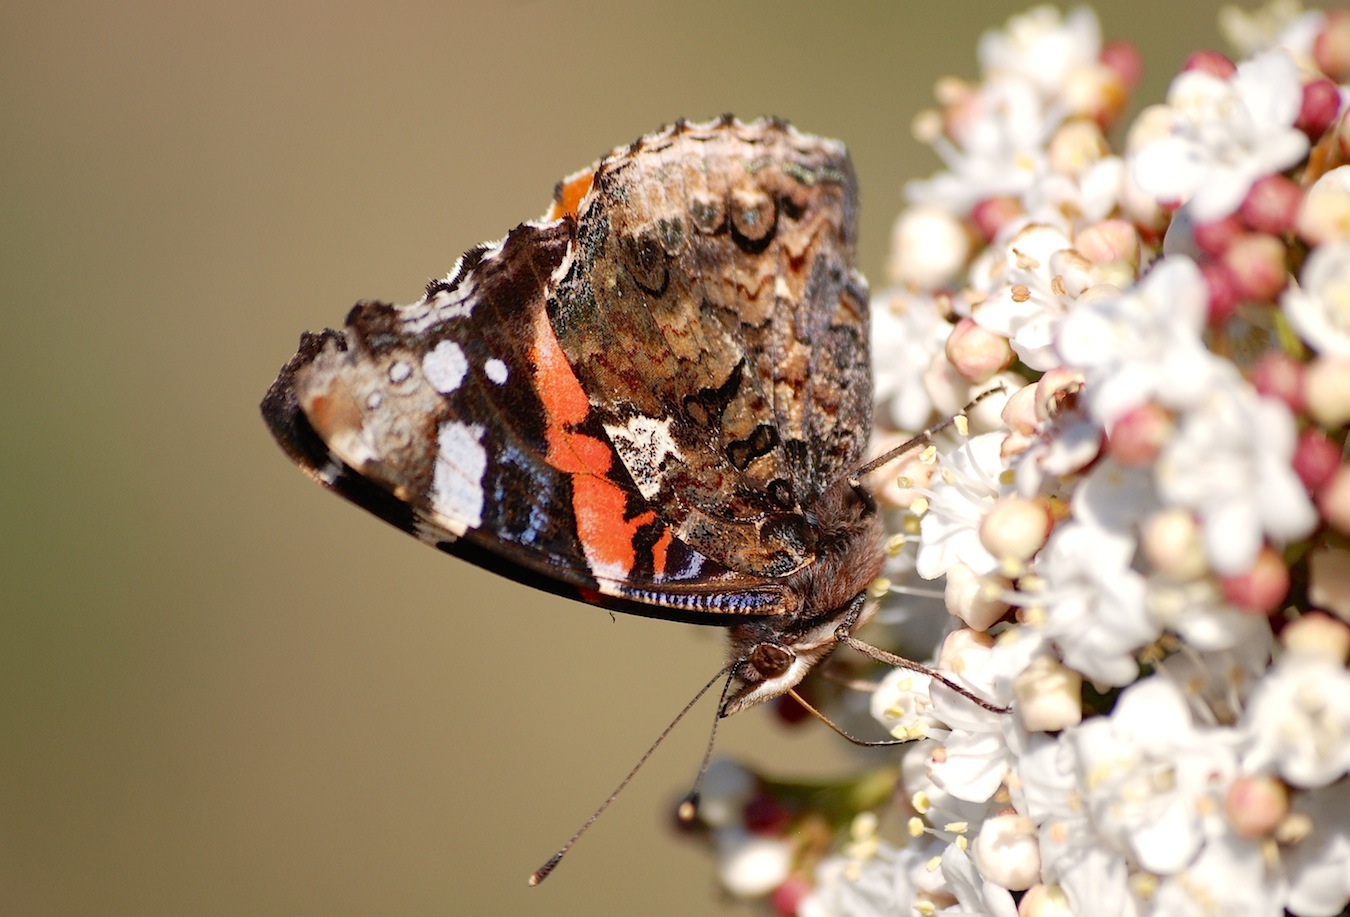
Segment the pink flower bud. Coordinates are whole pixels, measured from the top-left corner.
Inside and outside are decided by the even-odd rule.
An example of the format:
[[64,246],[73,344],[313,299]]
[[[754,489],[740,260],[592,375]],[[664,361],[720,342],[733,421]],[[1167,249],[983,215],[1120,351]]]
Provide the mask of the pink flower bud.
[[1008,400],[1001,414],[1001,418],[1008,428],[1016,433],[1028,436],[1036,432],[1038,425],[1036,403],[1038,386],[1027,385],[1015,392]]
[[1127,221],[1112,218],[1090,226],[1079,233],[1075,241],[1076,250],[1094,264],[1123,264],[1137,269],[1140,259],[1140,237],[1135,227]]
[[1013,362],[1014,354],[1007,339],[984,328],[970,318],[961,318],[948,336],[945,346],[946,355],[951,364],[964,379],[977,384],[987,381]]
[[1220,592],[1227,601],[1241,610],[1256,614],[1266,615],[1278,609],[1289,592],[1290,582],[1289,572],[1282,557],[1270,546],[1263,546],[1249,570],[1240,574],[1219,578]]
[[1100,62],[1117,75],[1126,89],[1131,91],[1138,85],[1143,73],[1142,55],[1135,45],[1122,41],[1113,41],[1105,44],[1100,55]]
[[1242,235],[1231,243],[1221,260],[1233,273],[1237,279],[1241,299],[1257,302],[1272,301],[1287,284],[1286,249],[1279,239],[1266,234],[1253,232]]
[[1329,482],[1341,467],[1341,448],[1322,433],[1319,429],[1310,427],[1302,432],[1296,445],[1292,461],[1293,470],[1310,492],[1316,492]]
[[1224,80],[1231,78],[1236,72],[1236,67],[1231,60],[1219,52],[1210,50],[1200,50],[1192,53],[1187,59],[1182,68],[1183,72],[1196,70],[1210,74]]
[[1267,775],[1247,776],[1243,775],[1236,778],[1230,786],[1224,800],[1224,812],[1235,835],[1244,839],[1253,840],[1270,835],[1289,812],[1288,790],[1284,783],[1276,778]]
[[1206,261],[1199,266],[1208,291],[1207,322],[1212,325],[1220,325],[1235,315],[1241,295],[1240,282],[1236,274],[1221,261]]
[[1253,369],[1251,381],[1258,392],[1265,396],[1274,398],[1284,403],[1295,414],[1303,412],[1305,404],[1303,392],[1304,384],[1304,364],[1283,353],[1271,352],[1263,356]]
[[1345,82],[1350,76],[1350,10],[1338,9],[1328,11],[1324,29],[1314,38],[1313,57],[1319,69],[1335,82]]
[[812,891],[812,885],[803,877],[795,874],[789,876],[772,894],[770,900],[775,913],[781,917],[796,917],[802,903]]
[[1251,228],[1260,232],[1279,235],[1292,230],[1303,196],[1301,188],[1289,178],[1279,174],[1263,176],[1255,182],[1248,191],[1239,211],[1242,218]]
[[1295,125],[1315,142],[1335,123],[1340,107],[1340,97],[1337,85],[1328,79],[1315,79],[1303,85],[1301,106]]
[[971,213],[971,220],[985,242],[992,241],[1003,227],[1014,219],[1022,215],[1024,211],[1019,201],[1010,197],[993,197],[981,201],[974,206]]
[[1145,467],[1152,464],[1163,447],[1170,439],[1175,426],[1173,418],[1167,410],[1154,403],[1146,403],[1130,410],[1119,418],[1108,435],[1108,452],[1124,467]]
[[1219,257],[1225,252],[1231,243],[1245,231],[1243,220],[1235,213],[1214,221],[1197,224],[1193,230],[1193,237],[1197,246],[1202,253],[1211,257]]

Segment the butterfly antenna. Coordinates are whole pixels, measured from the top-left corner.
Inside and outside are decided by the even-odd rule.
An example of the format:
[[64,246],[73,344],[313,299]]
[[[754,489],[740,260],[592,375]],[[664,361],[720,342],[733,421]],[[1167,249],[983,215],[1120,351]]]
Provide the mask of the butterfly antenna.
[[710,733],[708,743],[693,786],[677,809],[677,816],[681,823],[688,824],[696,817],[699,803],[701,799],[701,789],[709,767],[718,727],[723,716],[723,711],[730,688],[735,669],[735,665],[730,665],[718,674],[727,673],[727,678],[718,705],[714,721]]
[[860,479],[904,454],[917,448],[930,444],[935,435],[951,425],[965,422],[969,411],[983,400],[993,394],[1007,391],[1001,384],[980,393],[962,408],[961,412],[946,419],[863,465],[855,471],[850,479],[850,485],[856,489],[861,487]]
[[680,722],[722,676],[729,667],[721,670],[704,686],[696,694],[661,733],[610,795],[563,846],[546,862],[530,876],[528,883],[532,887],[540,884],[554,871],[563,858],[578,840],[615,800],[631,781],[651,756]]
[[999,714],[1011,713],[1011,707],[995,705],[955,682],[933,668],[886,651],[844,633],[838,633],[837,637],[839,641],[878,662],[927,675],[984,709]]
[[810,713],[842,737],[854,744],[863,747],[883,747],[904,744],[914,740],[908,739],[864,740],[856,737],[835,723],[803,698],[795,689],[790,689],[787,693],[806,709]]

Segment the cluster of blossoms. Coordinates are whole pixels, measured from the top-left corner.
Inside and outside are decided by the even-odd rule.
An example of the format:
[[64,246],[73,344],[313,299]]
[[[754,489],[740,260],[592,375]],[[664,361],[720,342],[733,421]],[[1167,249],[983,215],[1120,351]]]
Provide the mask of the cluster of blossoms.
[[1350,11],[1304,13],[1281,2],[1255,15],[1226,11],[1222,22],[1239,54],[1195,53],[1172,82],[1165,102],[1142,111],[1114,149],[1108,140],[1141,70],[1134,48],[1102,43],[1094,13],[1037,8],[980,39],[981,81],[939,84],[940,110],[919,118],[916,130],[941,155],[946,171],[907,187],[910,205],[895,223],[892,289],[875,294],[873,328],[880,421],[901,440],[984,393],[964,430],[911,457],[880,492],[898,520],[883,592],[906,594],[877,615],[904,647],[916,622],[952,621],[934,664],[1011,714],[986,711],[925,676],[901,669],[833,698],[832,712],[860,706],[903,744],[893,764],[834,785],[794,786],[722,761],[711,771],[700,816],[718,851],[722,882],[737,896],[764,896],[780,914],[1211,915],[1337,915],[1350,898],[1350,466],[1344,457],[1350,409],[1350,105]]

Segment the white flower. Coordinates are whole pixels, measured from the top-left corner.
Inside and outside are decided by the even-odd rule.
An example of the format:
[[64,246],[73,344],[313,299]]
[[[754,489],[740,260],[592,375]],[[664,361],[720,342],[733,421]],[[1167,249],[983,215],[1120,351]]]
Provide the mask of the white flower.
[[1128,873],[1126,860],[1103,842],[1084,818],[1049,821],[1042,829],[1041,841],[1044,880],[1060,885],[1067,897],[1073,914],[1095,917],[1134,917],[1138,912],[1132,905],[1127,883]]
[[1313,249],[1301,272],[1299,285],[1291,285],[1282,296],[1280,304],[1290,322],[1303,340],[1318,353],[1338,358],[1350,358],[1350,241],[1337,241],[1324,244]]
[[1169,917],[1211,917],[1216,914],[1232,917],[1269,917],[1280,913],[1286,894],[1286,884],[1281,876],[1271,870],[1258,843],[1242,840],[1230,834],[1220,834],[1207,842],[1197,857],[1180,872],[1164,879],[1150,898],[1151,912]]
[[900,739],[922,738],[931,734],[941,726],[933,711],[929,690],[931,680],[928,675],[901,668],[894,668],[880,680],[870,698],[870,714],[894,737]]
[[1133,550],[1131,543],[1107,535],[1104,531],[1075,521],[1059,526],[1036,560],[1035,572],[1042,585],[1041,591],[1027,593],[1027,600],[1036,602],[1043,610],[1042,632],[1057,645],[1066,665],[1099,684],[1119,686],[1129,684],[1139,674],[1134,652],[1158,637],[1158,629],[1149,617],[1145,602],[1145,580],[1130,567]]
[[1296,796],[1293,807],[1296,817],[1307,819],[1311,826],[1310,832],[1285,850],[1283,858],[1290,884],[1287,908],[1298,917],[1331,917],[1342,913],[1350,899],[1350,781],[1342,780],[1329,786]]
[[1315,38],[1325,25],[1326,15],[1320,10],[1304,12],[1300,0],[1272,0],[1252,10],[1245,10],[1233,4],[1220,9],[1218,17],[1219,30],[1228,44],[1239,50],[1243,56],[1251,56],[1258,52],[1274,47],[1284,48],[1302,59],[1311,57]]
[[1149,871],[1164,876],[1181,871],[1200,849],[1204,839],[1203,822],[1208,814],[1220,810],[1223,790],[1236,769],[1237,733],[1195,729],[1185,699],[1174,685],[1163,679],[1149,677],[1124,689],[1111,715],[1087,721],[1070,734],[1079,756],[1080,778],[1090,819],[1099,833]]
[[981,543],[979,533],[980,522],[998,497],[1011,489],[1000,480],[1006,465],[999,452],[1003,434],[990,433],[974,437],[941,458],[938,471],[932,483],[929,505],[920,522],[920,544],[915,563],[916,572],[925,579],[934,579],[944,574],[953,563],[962,562],[978,575],[996,571],[997,561]]
[[1009,339],[1019,358],[1033,369],[1044,371],[1059,366],[1059,359],[1053,348],[1055,333],[1061,320],[1079,294],[1093,284],[1092,265],[1074,250],[1071,239],[1057,227],[1041,224],[1024,226],[1004,247],[991,247],[991,251],[1005,253],[993,261],[997,288],[973,309],[972,315],[981,326]]
[[950,845],[942,854],[941,863],[942,873],[958,901],[956,905],[939,912],[954,917],[977,914],[989,917],[1017,917],[1017,908],[1009,890],[981,876],[970,856],[966,851],[955,845]]
[[1201,70],[1184,71],[1173,80],[1168,95],[1168,131],[1162,136],[1146,140],[1129,158],[1132,175],[1139,186],[1162,203],[1187,204],[1201,223],[1220,219],[1236,211],[1257,178],[1283,171],[1307,155],[1308,138],[1293,126],[1302,105],[1302,90],[1297,67],[1288,53],[1277,48],[1238,65],[1236,73],[1229,80]]
[[934,410],[933,400],[924,383],[924,376],[935,356],[941,353],[952,326],[942,318],[931,296],[894,290],[881,294],[872,308],[872,351],[874,400],[877,405],[888,405],[891,418],[898,430],[920,431],[927,425]]
[[1185,408],[1210,388],[1219,362],[1205,347],[1199,335],[1204,325],[1209,293],[1203,277],[1193,261],[1182,256],[1163,259],[1135,288],[1115,295],[1097,297],[1089,302],[1080,301],[1059,326],[1056,345],[1063,364],[1083,371],[1088,384],[1082,394],[1092,416],[1108,427],[1130,409],[1154,400],[1170,408]]
[[1075,230],[1106,219],[1119,204],[1124,193],[1127,171],[1123,160],[1116,156],[1104,156],[1072,176],[1057,171],[1044,175],[1023,194],[1022,202],[1028,214],[1038,222],[1054,216],[1071,217]]
[[1031,83],[1021,79],[1011,77],[992,79],[977,87],[966,105],[965,116],[953,128],[953,138],[936,137],[931,144],[948,169],[925,181],[912,181],[905,185],[906,196],[914,204],[931,204],[963,217],[970,213],[975,204],[993,197],[1019,197],[1048,169],[1045,141],[1062,119],[1062,113],[1049,108]]
[[1275,770],[1290,783],[1303,787],[1325,786],[1350,772],[1350,674],[1342,663],[1314,653],[1286,653],[1253,690],[1245,721],[1253,741],[1243,764],[1254,771]]
[[890,915],[918,913],[920,905],[945,905],[952,900],[941,873],[928,868],[928,863],[940,855],[945,843],[931,836],[898,848],[882,841],[870,858],[839,856],[828,858],[817,867],[815,890],[798,905],[798,917],[886,917]]
[[[951,730],[942,742],[942,752],[933,756],[927,776],[937,788],[958,799],[973,803],[987,803],[997,792],[1016,757],[1016,749],[1024,739],[1015,717],[985,709],[937,682],[930,685],[935,716]],[[939,658],[942,669],[957,676],[977,694],[995,702],[1006,701],[1006,688],[1001,693],[994,681],[1003,660],[982,642],[964,639],[959,632],[948,637]]]
[[767,894],[787,880],[791,869],[793,848],[791,842],[779,838],[756,835],[740,827],[727,827],[714,830],[713,839],[719,858],[718,870],[721,883],[733,896],[744,898],[752,898]]
[[1015,75],[1031,83],[1047,98],[1054,98],[1064,91],[1077,70],[1096,67],[1101,49],[1100,25],[1094,11],[1086,7],[1076,7],[1064,18],[1054,6],[1036,6],[1024,14],[1010,16],[1004,30],[989,30],[980,37],[977,54],[982,70],[991,78]]
[[952,283],[966,263],[970,253],[972,241],[965,225],[944,209],[933,206],[915,206],[904,210],[893,226],[889,272],[893,280],[915,289],[939,289]]
[[1317,524],[1317,513],[1291,465],[1297,434],[1295,423],[1285,404],[1257,395],[1229,362],[1217,363],[1218,378],[1194,409],[1178,418],[1175,433],[1159,455],[1155,470],[1158,491],[1164,502],[1193,510],[1201,521],[1206,552],[1214,569],[1223,575],[1248,571],[1266,537],[1278,545],[1307,536]]

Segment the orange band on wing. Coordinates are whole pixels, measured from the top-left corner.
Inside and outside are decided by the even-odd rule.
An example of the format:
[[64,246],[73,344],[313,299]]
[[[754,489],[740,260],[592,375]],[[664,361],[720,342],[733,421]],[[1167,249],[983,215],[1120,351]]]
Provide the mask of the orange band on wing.
[[556,338],[544,309],[536,320],[532,359],[538,390],[546,415],[547,462],[571,477],[573,510],[579,539],[593,574],[611,577],[625,577],[634,567],[636,558],[634,545],[638,529],[656,520],[655,512],[648,511],[628,520],[628,498],[626,492],[605,476],[614,465],[614,452],[608,443],[574,429],[586,420],[592,407]]

